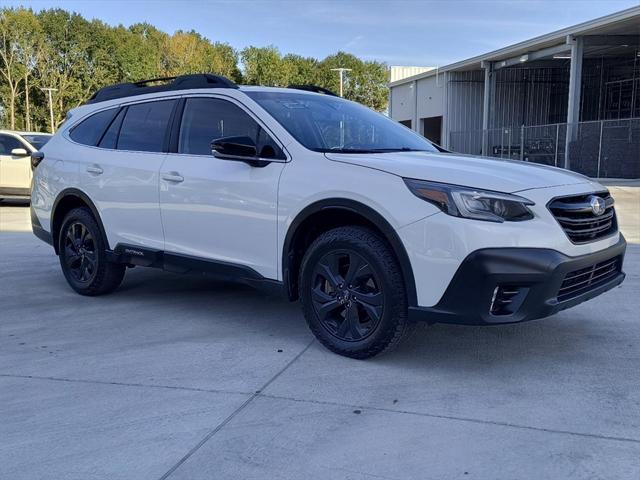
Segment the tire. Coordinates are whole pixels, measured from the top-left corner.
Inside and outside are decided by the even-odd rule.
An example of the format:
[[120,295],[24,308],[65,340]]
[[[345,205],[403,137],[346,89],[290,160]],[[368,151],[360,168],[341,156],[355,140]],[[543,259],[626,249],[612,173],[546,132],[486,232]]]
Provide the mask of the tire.
[[340,355],[358,359],[366,359],[391,350],[412,330],[412,324],[408,321],[406,289],[398,260],[388,244],[370,229],[357,226],[346,226],[328,231],[319,236],[307,250],[302,262],[299,279],[299,294],[305,319],[314,335],[326,348]]
[[125,274],[126,266],[107,261],[106,252],[106,242],[96,221],[90,210],[86,208],[75,208],[66,215],[62,224],[58,240],[59,252],[59,258],[63,273],[71,288],[81,295],[94,296],[110,293],[120,285]]

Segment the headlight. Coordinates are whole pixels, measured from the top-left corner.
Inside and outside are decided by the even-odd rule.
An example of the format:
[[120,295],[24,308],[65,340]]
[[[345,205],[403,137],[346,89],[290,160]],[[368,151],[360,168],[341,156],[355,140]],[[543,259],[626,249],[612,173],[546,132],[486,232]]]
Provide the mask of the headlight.
[[534,217],[528,206],[535,205],[532,201],[517,195],[488,191],[478,190],[468,187],[411,179],[403,179],[413,194],[420,198],[433,204],[449,215],[460,217],[496,222],[529,220]]

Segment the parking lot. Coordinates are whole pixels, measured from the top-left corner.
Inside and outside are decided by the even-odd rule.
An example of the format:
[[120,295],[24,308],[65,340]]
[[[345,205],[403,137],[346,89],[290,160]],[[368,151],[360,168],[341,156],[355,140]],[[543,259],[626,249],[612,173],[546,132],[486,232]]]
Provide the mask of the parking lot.
[[367,361],[350,360],[330,353],[313,340],[297,306],[241,286],[222,283],[200,276],[180,276],[140,267],[129,271],[121,288],[112,295],[96,298],[79,297],[66,285],[53,250],[29,233],[28,207],[13,203],[0,205],[0,478],[7,479],[351,479],[625,479],[640,478],[640,188],[631,184],[612,190],[619,206],[621,227],[628,240],[625,283],[601,297],[542,321],[493,328],[421,325],[412,338],[393,353]]

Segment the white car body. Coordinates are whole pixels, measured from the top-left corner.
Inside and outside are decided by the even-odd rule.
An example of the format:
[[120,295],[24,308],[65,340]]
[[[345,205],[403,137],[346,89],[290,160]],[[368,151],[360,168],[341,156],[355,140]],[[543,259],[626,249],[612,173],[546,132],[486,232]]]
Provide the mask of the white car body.
[[[248,268],[264,279],[286,287],[292,282],[287,249],[293,232],[306,213],[335,205],[374,213],[387,224],[381,230],[388,233],[394,248],[406,251],[397,255],[409,261],[410,305],[414,311],[437,309],[463,262],[473,254],[486,249],[545,249],[569,258],[583,258],[618,247],[625,241],[617,231],[590,242],[573,243],[546,205],[556,197],[606,192],[606,188],[586,177],[565,170],[526,163],[431,152],[401,152],[368,154],[324,153],[308,150],[248,94],[253,91],[292,92],[288,89],[270,89],[262,87],[242,87],[238,89],[194,89],[160,92],[97,102],[77,108],[43,150],[46,159],[36,168],[33,186],[32,205],[34,223],[40,230],[40,237],[56,242],[54,210],[64,192],[72,191],[90,201],[103,226],[110,250],[122,246],[143,253],[159,251]],[[113,107],[161,99],[203,97],[222,99],[240,107],[268,132],[285,153],[286,159],[275,160],[263,168],[206,155],[138,152],[108,149],[79,144],[70,137],[70,131],[90,115]],[[405,183],[405,177],[506,193],[515,193],[536,203],[530,207],[532,220],[499,223],[452,216],[414,194]],[[605,289],[621,283],[624,274],[620,273]],[[521,320],[515,317],[494,320],[498,323]],[[320,95],[312,92],[296,92],[305,95]]]

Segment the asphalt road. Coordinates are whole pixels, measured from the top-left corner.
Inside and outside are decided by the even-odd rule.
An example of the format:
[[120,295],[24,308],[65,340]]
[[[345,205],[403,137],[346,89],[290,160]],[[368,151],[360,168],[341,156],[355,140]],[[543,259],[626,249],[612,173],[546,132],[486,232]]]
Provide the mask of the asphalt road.
[[[201,276],[180,276],[142,268],[130,270],[121,288],[113,295],[97,298],[78,297],[65,283],[51,248],[26,232],[0,232],[0,479],[99,479],[308,479],[631,479],[640,477],[640,244],[630,244],[625,263],[627,282],[605,295],[550,318],[520,325],[493,327],[423,326],[397,352],[368,361],[349,360],[328,352],[311,338],[297,305],[290,304],[241,286],[219,283]],[[0,207],[0,223],[19,231],[24,207]]]

